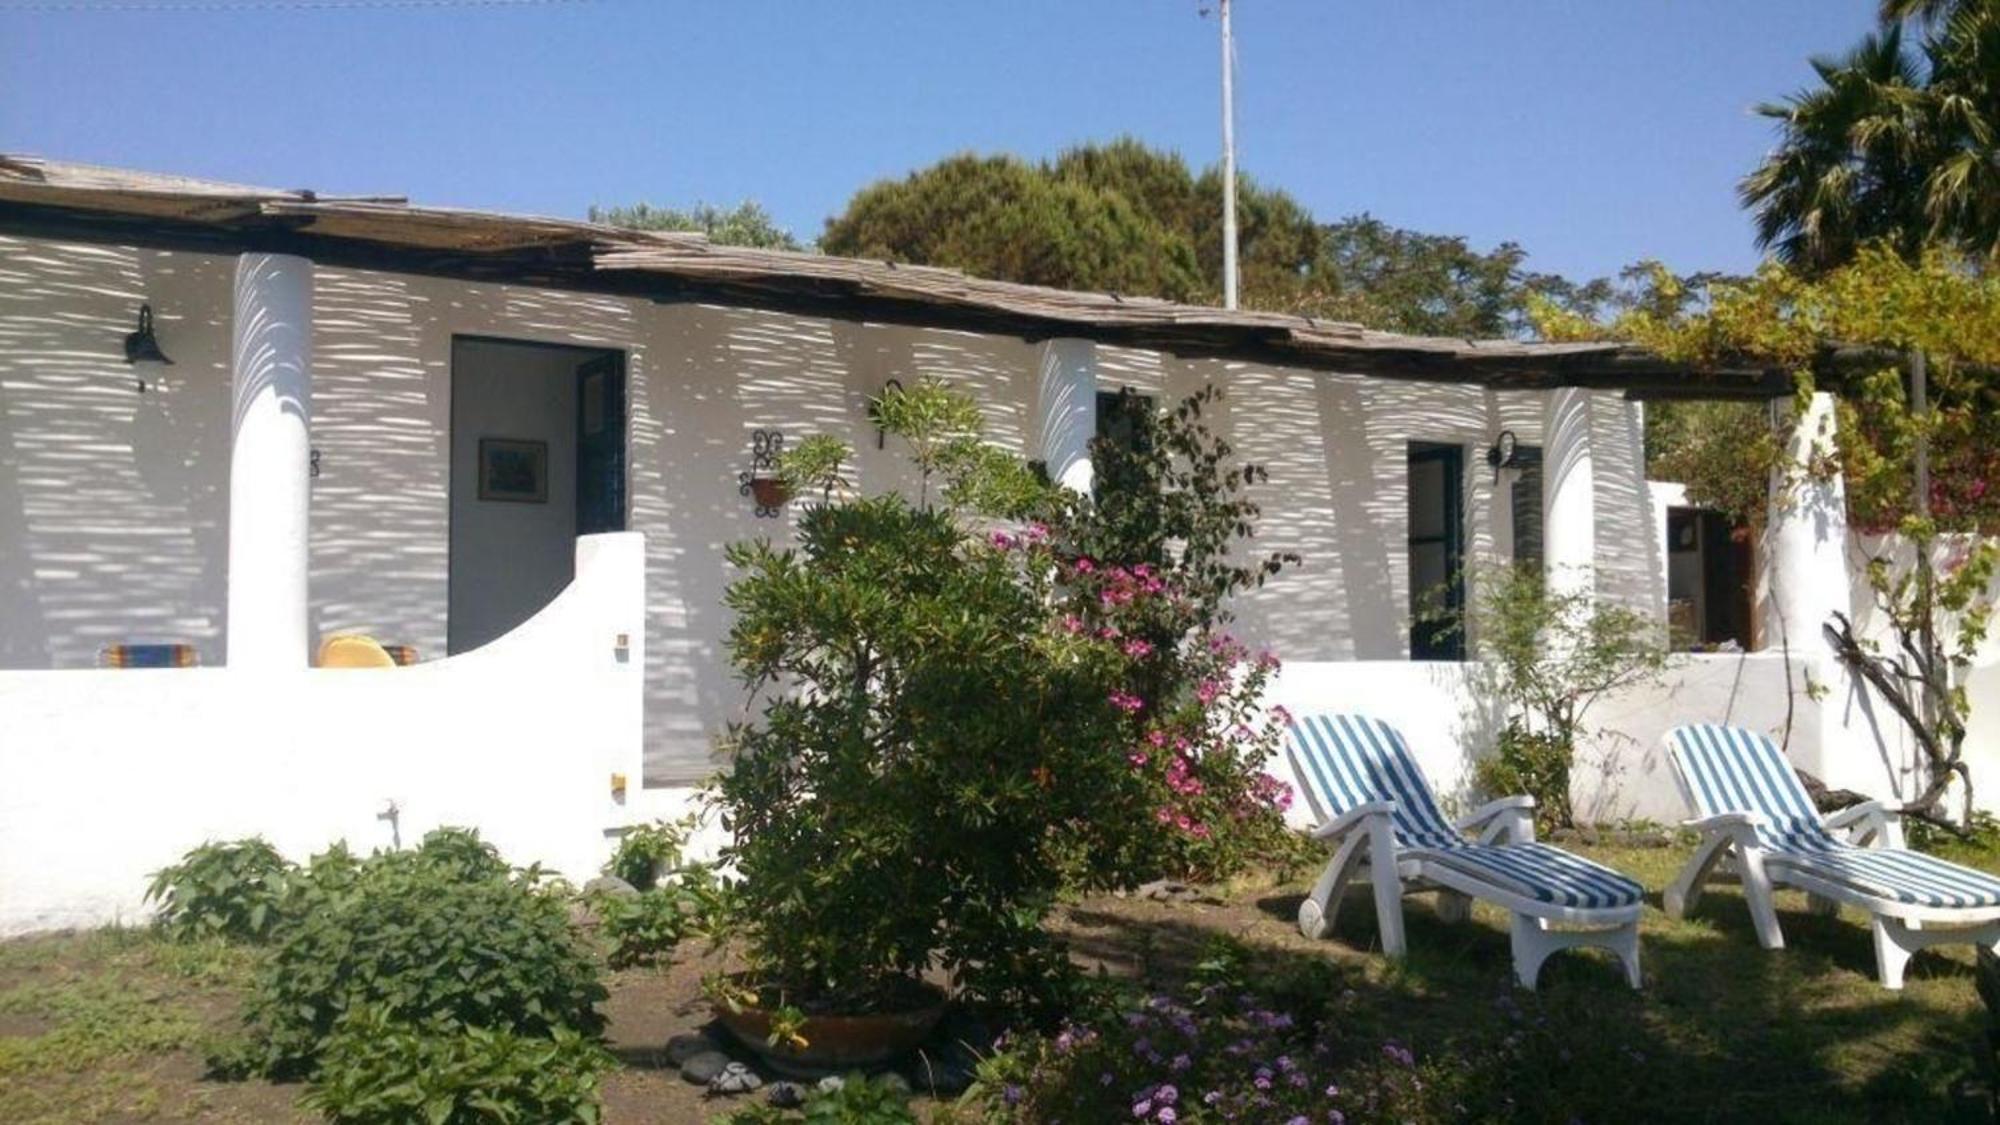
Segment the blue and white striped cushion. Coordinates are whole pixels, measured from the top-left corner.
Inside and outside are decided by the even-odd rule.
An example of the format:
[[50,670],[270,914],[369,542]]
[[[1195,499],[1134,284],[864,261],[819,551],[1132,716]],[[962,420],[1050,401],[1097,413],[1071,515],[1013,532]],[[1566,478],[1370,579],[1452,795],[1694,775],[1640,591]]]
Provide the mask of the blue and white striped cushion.
[[1429,858],[1431,862],[1479,876],[1486,882],[1512,887],[1516,892],[1545,903],[1574,908],[1597,909],[1627,906],[1641,901],[1643,889],[1638,883],[1613,870],[1544,843],[1535,842],[1492,846],[1465,845]]
[[1426,859],[1464,872],[1542,902],[1573,908],[1594,909],[1632,905],[1643,897],[1640,885],[1612,870],[1542,843],[1481,845],[1468,840],[1445,818],[1400,732],[1384,721],[1356,714],[1321,714],[1296,719],[1290,726],[1285,752],[1314,813],[1324,822],[1369,801],[1388,800],[1396,803],[1391,824],[1400,847],[1428,851]]
[[1697,816],[1704,818],[1731,812],[1759,812],[1768,823],[1757,830],[1760,845],[1776,851],[1811,850],[1835,843],[1803,786],[1772,740],[1758,732],[1719,724],[1692,724],[1676,728],[1667,736],[1696,805]]
[[1694,798],[1698,815],[1706,817],[1728,812],[1758,812],[1771,823],[1757,830],[1758,843],[1768,851],[1767,862],[1851,886],[1868,894],[1909,905],[1943,908],[2000,906],[2000,878],[1921,853],[1900,849],[1860,848],[1839,839],[1829,832],[1791,767],[1770,739],[1756,732],[1717,724],[1693,724],[1670,731],[1669,742]]
[[1466,843],[1439,810],[1428,785],[1400,733],[1385,721],[1355,714],[1319,714],[1296,719],[1290,724],[1287,752],[1295,777],[1299,779],[1313,812],[1324,822],[1370,801],[1389,800],[1397,805],[1392,821],[1398,843],[1406,847],[1455,847]]

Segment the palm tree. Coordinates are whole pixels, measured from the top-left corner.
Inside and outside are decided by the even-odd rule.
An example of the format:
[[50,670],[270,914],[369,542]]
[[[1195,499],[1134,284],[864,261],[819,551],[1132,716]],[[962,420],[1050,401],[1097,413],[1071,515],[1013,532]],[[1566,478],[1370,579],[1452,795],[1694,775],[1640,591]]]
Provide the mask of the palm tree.
[[[1812,59],[1820,84],[1757,110],[1779,122],[1780,144],[1740,186],[1742,200],[1755,211],[1758,241],[1787,263],[1811,271],[1839,265],[1862,243],[1883,238],[1912,256],[1928,241],[1945,241],[1990,264],[2000,257],[2000,0],[1883,0],[1884,25],[1843,57]],[[1916,50],[1906,40],[1906,26],[1926,30]]]

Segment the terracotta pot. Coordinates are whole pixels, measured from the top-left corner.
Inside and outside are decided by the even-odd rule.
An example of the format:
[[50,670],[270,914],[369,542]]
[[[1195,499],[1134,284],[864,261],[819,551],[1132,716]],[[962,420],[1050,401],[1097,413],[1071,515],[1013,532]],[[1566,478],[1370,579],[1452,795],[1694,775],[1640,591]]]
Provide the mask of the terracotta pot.
[[930,988],[933,1000],[921,1007],[903,1011],[853,1015],[813,1015],[806,1018],[799,1032],[807,1041],[806,1048],[769,1044],[771,1017],[764,1009],[745,1007],[732,1011],[722,1005],[715,1005],[716,1019],[736,1038],[778,1072],[795,1077],[814,1077],[879,1066],[910,1052],[928,1039],[946,1011],[947,1002],[942,993]]
[[755,478],[750,482],[752,495],[757,505],[764,508],[776,508],[783,505],[790,497],[789,489],[781,478]]

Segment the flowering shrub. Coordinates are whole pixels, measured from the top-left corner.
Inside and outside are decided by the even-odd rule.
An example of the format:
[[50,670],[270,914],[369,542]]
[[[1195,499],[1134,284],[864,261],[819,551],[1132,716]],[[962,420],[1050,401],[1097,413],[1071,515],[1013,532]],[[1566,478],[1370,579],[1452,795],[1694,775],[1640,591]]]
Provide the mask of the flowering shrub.
[[[764,999],[814,1012],[879,1010],[910,1002],[913,982],[932,965],[945,967],[966,992],[1007,1007],[1045,1011],[1063,1004],[1075,973],[1041,922],[1065,884],[1098,888],[1130,881],[1140,865],[1152,794],[1124,763],[1126,720],[1116,701],[1124,659],[1107,640],[1062,629],[1055,616],[1047,536],[992,538],[969,527],[952,498],[1013,490],[1019,474],[1002,472],[1006,489],[987,489],[958,474],[992,467],[992,457],[954,452],[933,458],[945,508],[920,507],[897,495],[827,501],[804,509],[794,550],[761,542],[733,545],[728,556],[741,575],[725,596],[736,617],[728,644],[737,671],[764,697],[755,722],[728,732],[734,759],[714,794],[734,839],[724,854],[736,870],[738,915]],[[902,400],[950,394],[927,384],[895,396],[882,416],[891,433],[961,416],[953,405]]]
[[990,1122],[1143,1122],[1158,1125],[1204,1125],[1211,1122],[1282,1123],[1286,1125],[1340,1125],[1350,1122],[1429,1120],[1429,1093],[1411,1049],[1393,1040],[1364,1050],[1344,1042],[1328,1027],[1314,1025],[1238,986],[1215,982],[1180,997],[1154,995],[1094,1025],[1067,1025],[1058,1034],[1021,1039],[987,1061],[967,1101]]
[[1056,569],[1065,630],[1110,645],[1123,662],[1120,687],[1109,700],[1125,720],[1128,765],[1144,780],[1153,796],[1151,815],[1162,834],[1156,845],[1162,870],[1195,878],[1220,878],[1282,851],[1290,839],[1282,823],[1290,786],[1263,771],[1281,739],[1284,715],[1264,711],[1260,700],[1279,664],[1271,652],[1254,655],[1228,632],[1227,598],[1264,581],[1298,559],[1286,553],[1253,558],[1240,549],[1253,536],[1259,509],[1244,490],[1265,478],[1261,467],[1234,462],[1231,448],[1207,429],[1202,416],[1221,396],[1212,388],[1190,397],[1168,413],[1156,413],[1127,391],[1116,410],[1133,431],[1126,441],[1099,440],[1092,448],[1100,479],[1092,498],[1069,497],[1047,524],[1031,524],[1020,545],[1047,553]]

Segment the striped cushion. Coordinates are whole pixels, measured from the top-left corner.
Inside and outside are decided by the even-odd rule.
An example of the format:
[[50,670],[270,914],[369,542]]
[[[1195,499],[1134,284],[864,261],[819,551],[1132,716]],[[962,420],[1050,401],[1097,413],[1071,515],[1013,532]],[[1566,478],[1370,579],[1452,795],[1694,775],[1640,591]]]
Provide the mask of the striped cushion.
[[1759,812],[1769,823],[1756,831],[1762,847],[1780,851],[1810,849],[1835,843],[1798,777],[1771,739],[1751,730],[1718,724],[1691,724],[1669,731],[1669,744],[1696,806],[1697,815],[1704,818],[1731,812]]
[[1640,884],[1615,871],[1541,842],[1492,846],[1465,845],[1425,859],[1440,866],[1460,870],[1542,902],[1571,908],[1592,909],[1620,907],[1639,903],[1644,893]]
[[1314,814],[1324,822],[1370,801],[1387,800],[1397,803],[1392,819],[1397,842],[1406,847],[1456,847],[1466,842],[1440,812],[1430,790],[1400,733],[1386,722],[1357,714],[1320,714],[1293,720],[1285,750]]
[[1395,801],[1392,824],[1399,847],[1423,853],[1424,860],[1461,871],[1535,900],[1560,906],[1587,909],[1627,906],[1641,901],[1641,885],[1614,871],[1545,844],[1480,845],[1466,839],[1444,816],[1401,734],[1386,722],[1357,714],[1323,714],[1296,719],[1290,726],[1285,752],[1312,810],[1324,822],[1369,801]]
[[1944,908],[2000,906],[2000,878],[1907,849],[1860,848],[1830,833],[1796,775],[1773,742],[1760,733],[1717,724],[1695,724],[1674,729],[1668,742],[1701,816],[1747,811],[1760,813],[1771,823],[1756,830],[1759,844],[1770,852],[1767,863],[1850,886],[1870,895],[1909,905]]

